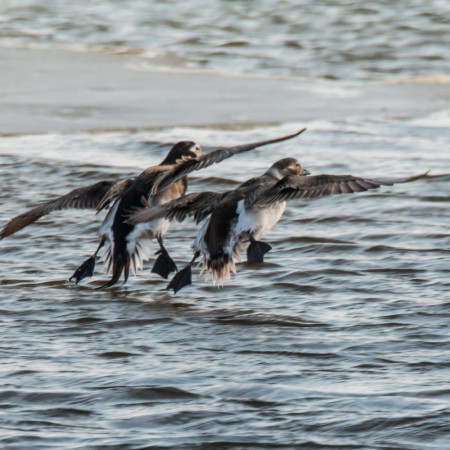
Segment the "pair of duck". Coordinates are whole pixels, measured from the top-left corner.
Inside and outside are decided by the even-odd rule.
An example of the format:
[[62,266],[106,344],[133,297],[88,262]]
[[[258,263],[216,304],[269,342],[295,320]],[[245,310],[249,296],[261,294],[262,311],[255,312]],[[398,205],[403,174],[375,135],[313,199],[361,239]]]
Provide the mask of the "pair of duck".
[[[175,144],[160,164],[148,168],[136,177],[117,182],[103,181],[74,190],[51,201],[42,204],[10,220],[0,232],[0,239],[7,237],[53,211],[71,208],[109,210],[100,228],[100,242],[95,252],[77,268],[71,277],[76,283],[93,275],[97,255],[101,252],[111,279],[97,289],[113,286],[123,275],[123,283],[127,281],[130,269],[135,273],[151,255],[150,240],[157,239],[160,248],[152,271],[167,279],[171,272],[177,272],[168,285],[175,293],[192,282],[191,266],[198,257],[202,257],[202,272],[211,273],[213,282],[222,283],[224,278],[236,271],[234,259],[240,260],[240,252],[246,249],[248,263],[262,263],[271,246],[259,240],[281,219],[287,200],[318,198],[326,195],[359,192],[388,185],[416,180],[426,174],[402,179],[371,179],[346,175],[326,175],[308,176],[309,172],[294,158],[284,158],[277,161],[261,176],[249,179],[235,189],[223,192],[202,192],[185,195],[188,183],[187,175],[237,154],[249,151],[259,147],[291,139],[301,134],[305,128],[296,133],[278,138],[230,147],[219,148],[204,155],[199,145],[191,141],[182,141]],[[172,220],[182,221],[191,216],[198,223],[205,221],[193,244],[194,256],[187,266],[179,272],[163,243],[163,236],[167,231]]]

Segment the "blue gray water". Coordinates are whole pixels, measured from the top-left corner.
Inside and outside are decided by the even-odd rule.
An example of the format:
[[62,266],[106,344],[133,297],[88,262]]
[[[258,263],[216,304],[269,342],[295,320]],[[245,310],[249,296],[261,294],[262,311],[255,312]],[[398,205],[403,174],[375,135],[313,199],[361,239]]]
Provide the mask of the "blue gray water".
[[[87,211],[56,213],[1,243],[1,384],[0,401],[1,445],[5,448],[81,448],[140,448],[147,446],[182,448],[396,448],[408,449],[448,448],[450,411],[449,342],[449,176],[439,176],[356,195],[343,195],[307,202],[291,202],[281,222],[265,239],[273,245],[265,264],[257,268],[243,264],[221,290],[194,274],[194,284],[175,296],[165,290],[166,283],[150,273],[150,265],[128,284],[104,291],[92,291],[104,275],[99,264],[93,280],[76,287],[66,281],[74,269],[95,249],[100,218]],[[0,172],[3,182],[1,219],[6,219],[43,199],[98,180],[125,177],[159,161],[168,147],[162,144],[194,135],[204,146],[248,141],[287,132],[291,125],[242,131],[171,129],[156,132],[33,136],[1,138]],[[287,154],[298,158],[313,173],[351,173],[368,176],[407,175],[430,169],[437,175],[448,166],[449,136],[441,129],[408,125],[341,131],[320,125],[297,140],[238,157],[197,174],[190,189],[227,189],[249,176],[257,175],[272,161]],[[166,243],[179,265],[189,260],[195,228],[190,222],[173,225]]]
[[[0,137],[0,226],[16,214],[74,188],[105,179],[122,179],[160,161],[172,142],[187,138],[199,142],[205,149],[287,134],[307,125],[309,130],[296,140],[244,154],[193,175],[189,190],[227,189],[265,170],[273,161],[285,156],[296,157],[312,174],[331,173],[374,177],[407,176],[430,170],[429,178],[364,193],[290,203],[281,221],[264,239],[274,247],[260,267],[242,264],[220,290],[194,272],[194,284],[174,296],[165,289],[167,283],[150,273],[151,262],[125,285],[102,291],[93,290],[105,277],[100,263],[93,278],[76,286],[66,281],[73,271],[97,246],[97,231],[102,218],[89,211],[58,211],[0,243],[0,447],[9,449],[64,448],[120,448],[231,449],[290,448],[450,449],[450,207],[449,60],[448,1],[351,2],[194,1],[188,2],[102,1],[55,2],[30,0],[8,1],[0,3],[0,46],[63,48],[80,51],[138,52],[142,67],[304,77],[309,79],[328,78],[321,84],[309,84],[319,97],[342,101],[342,117],[267,125],[173,128],[133,131],[124,126],[116,132],[46,133]],[[381,96],[386,78],[403,82],[413,78],[410,100],[399,109],[389,109],[389,94],[368,115],[371,105],[346,108],[346,100],[376,82]],[[197,229],[192,222],[172,225],[165,243],[180,267],[191,259],[191,243]],[[432,84],[434,91],[425,109],[418,99]],[[49,80],[42,103],[57,98]],[[301,104],[302,111],[317,118],[316,104]],[[283,108],[274,101],[268,108]]]
[[341,2],[333,0],[320,1],[224,0],[213,2],[194,0],[187,2],[164,1],[120,0],[93,1],[3,0],[0,6],[0,45],[54,47],[84,50],[107,50],[115,52],[140,52],[149,63],[174,68],[208,70],[266,75],[283,75],[335,79],[370,79],[428,74],[432,71],[449,74],[450,70],[448,51],[450,44],[450,5],[446,0],[349,1]]

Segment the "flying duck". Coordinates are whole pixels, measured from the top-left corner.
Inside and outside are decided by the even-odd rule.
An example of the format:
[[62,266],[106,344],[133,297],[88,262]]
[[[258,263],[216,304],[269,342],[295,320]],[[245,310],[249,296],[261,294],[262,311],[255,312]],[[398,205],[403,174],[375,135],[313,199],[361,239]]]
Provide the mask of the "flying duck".
[[[236,189],[220,193],[208,192],[193,193],[155,208],[142,209],[132,214],[128,220],[133,224],[141,224],[161,218],[181,221],[192,216],[197,223],[207,219],[200,230],[193,245],[194,257],[188,265],[174,276],[168,286],[175,293],[185,286],[191,284],[191,266],[198,257],[202,255],[202,273],[211,274],[213,282],[223,283],[224,276],[229,278],[231,272],[237,272],[233,258],[240,261],[240,251],[247,249],[247,262],[252,263],[262,263],[267,252],[271,249],[270,245],[259,240],[280,220],[285,208],[286,201],[296,199],[310,199],[332,194],[354,193],[377,188],[381,186],[412,181],[426,175],[424,174],[404,179],[394,179],[378,180],[347,175],[326,175],[308,176],[309,172],[294,158],[283,158],[276,162],[262,175],[248,180],[240,185]],[[169,174],[163,175],[168,180]]]
[[[124,284],[128,279],[130,268],[136,272],[150,256],[150,240],[156,238],[160,246],[159,255],[154,264],[152,271],[166,278],[171,272],[176,270],[176,266],[164,246],[162,237],[169,228],[170,220],[162,217],[140,224],[131,224],[126,222],[131,209],[144,206],[155,207],[182,197],[187,190],[187,174],[223,160],[236,154],[252,150],[258,147],[290,139],[302,133],[304,129],[296,133],[278,138],[230,147],[222,147],[203,155],[200,146],[192,141],[181,141],[173,146],[163,161],[158,165],[149,167],[136,177],[117,182],[103,181],[84,187],[76,189],[51,201],[42,204],[14,218],[6,224],[0,232],[0,239],[10,235],[29,225],[50,212],[69,208],[94,209],[98,212],[106,208],[109,210],[100,228],[100,242],[95,252],[77,268],[69,280],[75,279],[76,283],[93,274],[97,254],[102,250],[108,273],[112,272],[111,279],[99,288],[108,287],[116,283],[123,273]],[[166,186],[158,185],[158,190],[153,189],[156,180],[162,181],[165,173],[170,173],[170,183]]]

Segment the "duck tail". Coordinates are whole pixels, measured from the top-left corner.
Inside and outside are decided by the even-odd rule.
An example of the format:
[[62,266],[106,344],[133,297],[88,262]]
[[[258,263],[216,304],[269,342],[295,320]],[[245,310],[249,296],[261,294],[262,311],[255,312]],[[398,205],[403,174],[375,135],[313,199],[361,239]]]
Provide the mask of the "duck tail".
[[124,257],[124,255],[121,255],[113,261],[112,275],[111,279],[96,289],[102,289],[107,288],[112,286],[118,282],[122,274],[124,274],[124,284],[127,280],[129,275],[130,264],[130,260],[128,257]]
[[236,267],[231,254],[225,253],[221,253],[221,254],[209,257],[210,258],[204,257],[203,262],[202,272],[206,273],[206,281],[211,273],[213,283],[216,284],[223,285],[224,278],[230,278],[231,272],[236,273]]

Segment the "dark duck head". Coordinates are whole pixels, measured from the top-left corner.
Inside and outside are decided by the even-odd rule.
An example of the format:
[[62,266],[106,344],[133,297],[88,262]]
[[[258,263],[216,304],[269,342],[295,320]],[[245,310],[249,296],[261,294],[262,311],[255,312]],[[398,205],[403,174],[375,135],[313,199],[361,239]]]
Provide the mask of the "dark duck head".
[[160,165],[172,165],[184,160],[198,157],[202,155],[202,151],[199,145],[192,141],[180,141],[173,146],[165,158]]

